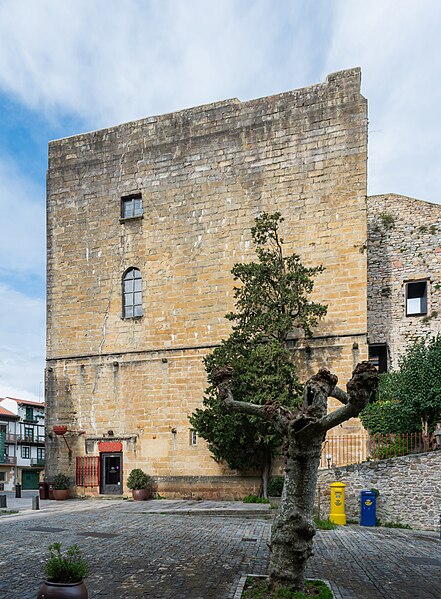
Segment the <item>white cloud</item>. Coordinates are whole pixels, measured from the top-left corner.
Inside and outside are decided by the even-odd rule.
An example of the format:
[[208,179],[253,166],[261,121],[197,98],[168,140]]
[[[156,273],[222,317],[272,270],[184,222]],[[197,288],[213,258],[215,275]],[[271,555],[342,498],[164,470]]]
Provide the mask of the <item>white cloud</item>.
[[335,5],[333,21],[333,36],[323,73],[357,65],[361,65],[363,72],[363,92],[369,102],[370,131],[369,148],[369,193],[395,192],[431,201],[441,202],[440,172],[441,168],[439,107],[441,103],[441,40],[439,35],[441,24],[441,3],[437,0],[426,0],[418,2],[411,0],[372,0],[368,3],[363,0],[339,0]]
[[1,224],[0,247],[0,273],[3,277],[31,274],[43,275],[45,264],[45,223],[44,190],[25,177],[17,168],[12,161],[0,160],[0,204]]
[[[314,21],[305,19],[307,2],[280,1],[276,10],[270,0],[239,1],[231,0],[209,3],[204,0],[121,1],[109,0],[62,2],[55,0],[17,0],[0,6],[0,87],[19,98],[23,103],[37,110],[69,112],[79,115],[97,127],[235,96],[246,98],[274,93],[284,88],[290,89],[307,78],[317,44],[315,33],[319,16],[323,11],[317,10]],[[327,4],[317,1],[317,7]]]
[[[25,294],[35,279],[44,278],[45,256],[45,214],[43,197],[44,192],[24,176],[11,161],[0,161],[0,212],[1,216],[0,257],[0,398],[7,395],[33,400],[38,399],[39,392],[42,398],[44,390],[40,384],[43,380],[45,333],[45,304],[43,298],[33,299]],[[26,291],[22,292],[17,291],[17,286]]]
[[44,380],[45,313],[44,300],[40,299],[31,299],[22,294],[15,291],[5,285],[0,284],[0,329],[1,333],[0,342],[0,397],[10,396],[34,400],[38,399],[39,393],[43,398],[43,386],[39,384]]

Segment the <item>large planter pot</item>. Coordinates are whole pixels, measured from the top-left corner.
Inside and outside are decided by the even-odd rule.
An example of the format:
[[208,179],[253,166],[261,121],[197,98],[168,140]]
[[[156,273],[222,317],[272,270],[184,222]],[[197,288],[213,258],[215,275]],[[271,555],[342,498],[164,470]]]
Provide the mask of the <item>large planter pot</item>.
[[268,498],[271,506],[273,509],[277,509],[280,507],[281,501],[281,497],[275,496],[269,496]]
[[65,500],[69,499],[70,494],[70,490],[68,489],[53,489],[53,495],[54,499],[59,500]]
[[76,583],[58,583],[45,581],[40,590],[37,596],[37,599],[88,599],[88,592],[83,580]]
[[145,489],[132,489],[132,496],[134,500],[142,501],[146,500],[150,497],[150,493],[151,495],[150,489],[143,488]]

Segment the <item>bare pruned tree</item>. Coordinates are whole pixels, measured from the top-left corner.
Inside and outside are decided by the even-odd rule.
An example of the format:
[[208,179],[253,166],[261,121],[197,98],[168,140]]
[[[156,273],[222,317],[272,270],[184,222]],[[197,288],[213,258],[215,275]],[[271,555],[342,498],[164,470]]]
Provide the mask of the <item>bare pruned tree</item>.
[[[312,552],[315,527],[312,519],[317,478],[322,444],[327,431],[353,417],[357,416],[366,406],[378,383],[378,371],[367,361],[357,365],[347,386],[347,393],[337,386],[337,377],[326,369],[322,369],[305,383],[303,397],[303,403],[297,411],[292,411],[273,400],[262,405],[234,400],[230,384],[233,371],[231,367],[220,367],[213,370],[212,377],[218,391],[219,399],[225,404],[225,409],[259,417],[271,422],[286,441],[286,458],[285,479],[280,508],[273,525],[270,544],[271,554],[269,571],[271,588],[286,587],[296,591],[304,589],[306,563]],[[344,405],[328,414],[328,397],[334,397]]]

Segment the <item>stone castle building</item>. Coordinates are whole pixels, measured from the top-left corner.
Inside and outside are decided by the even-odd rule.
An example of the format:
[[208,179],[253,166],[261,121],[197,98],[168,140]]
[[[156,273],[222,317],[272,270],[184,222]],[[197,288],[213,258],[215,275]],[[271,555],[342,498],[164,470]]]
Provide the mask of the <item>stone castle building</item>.
[[[409,335],[440,327],[434,308],[440,301],[436,283],[440,274],[439,238],[425,218],[439,219],[439,208],[404,198],[405,206],[417,203],[419,212],[406,222],[397,196],[367,197],[367,104],[360,92],[361,70],[356,69],[330,74],[322,84],[244,103],[233,99],[50,142],[47,192],[48,254],[46,402],[48,431],[46,458],[48,479],[59,470],[76,477],[77,493],[122,493],[130,469],[140,467],[156,478],[161,494],[192,496],[244,496],[256,479],[239,476],[213,461],[204,442],[191,431],[188,418],[201,403],[207,379],[201,359],[230,333],[224,314],[233,308],[231,267],[237,262],[253,259],[250,231],[259,212],[279,210],[284,217],[283,232],[287,252],[297,252],[308,266],[323,264],[327,269],[317,277],[314,299],[328,305],[328,313],[310,339],[293,338],[292,346],[303,380],[322,366],[331,368],[344,386],[357,362],[368,357],[392,364],[388,351],[398,351]],[[408,324],[402,325],[405,299],[397,297],[408,289],[410,311],[424,281],[426,317],[409,315]],[[425,242],[431,244],[413,272],[406,263]],[[411,232],[413,242],[401,253],[400,236]],[[360,430],[355,421],[346,427],[348,433]]]

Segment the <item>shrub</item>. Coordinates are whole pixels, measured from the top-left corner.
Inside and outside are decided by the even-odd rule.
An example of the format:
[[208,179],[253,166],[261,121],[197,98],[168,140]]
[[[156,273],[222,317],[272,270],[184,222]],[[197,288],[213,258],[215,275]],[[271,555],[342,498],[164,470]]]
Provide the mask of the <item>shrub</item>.
[[57,490],[62,490],[69,489],[70,485],[70,480],[68,476],[64,474],[60,473],[56,475],[55,476],[53,480],[53,488]]
[[88,573],[88,567],[87,563],[82,556],[79,547],[75,544],[68,548],[64,555],[61,551],[61,543],[54,543],[48,547],[50,555],[45,565],[45,574],[48,581],[58,583],[71,583],[80,582]]
[[314,517],[314,522],[317,529],[324,530],[333,530],[337,528],[337,525],[328,519],[327,520],[323,520],[317,517]]
[[310,580],[306,581],[305,585],[307,593],[291,590],[283,587],[271,592],[267,580],[263,580],[249,576],[244,591],[242,595],[242,599],[307,599],[313,595],[315,599],[332,599],[333,595],[328,586],[323,581],[317,580]]
[[408,529],[412,529],[412,527],[408,524],[401,523],[398,519],[396,521],[386,522],[383,525],[384,527],[389,528]]
[[261,504],[266,503],[264,504],[269,503],[269,500],[265,498],[260,497],[253,495],[247,495],[243,500],[244,503],[257,503]]
[[284,476],[278,476],[271,478],[271,479],[268,484],[268,495],[274,497],[281,497],[283,489],[284,483]]
[[127,485],[129,489],[134,490],[139,490],[147,488],[151,484],[152,480],[151,476],[150,476],[140,469],[136,468],[131,471],[127,480]]

